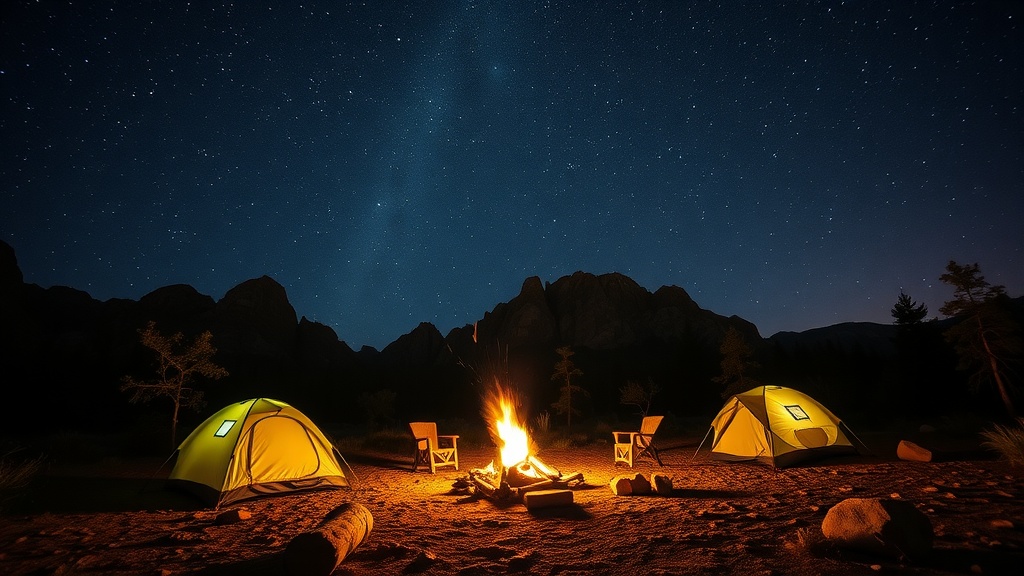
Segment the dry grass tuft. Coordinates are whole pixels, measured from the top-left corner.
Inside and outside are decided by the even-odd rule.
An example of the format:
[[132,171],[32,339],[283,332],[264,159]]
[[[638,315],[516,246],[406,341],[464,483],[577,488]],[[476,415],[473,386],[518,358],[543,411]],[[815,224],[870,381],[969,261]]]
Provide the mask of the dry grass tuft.
[[1024,418],[1017,418],[1017,426],[996,425],[992,428],[981,432],[982,437],[986,440],[981,444],[986,448],[996,451],[1004,459],[1014,466],[1024,466]]

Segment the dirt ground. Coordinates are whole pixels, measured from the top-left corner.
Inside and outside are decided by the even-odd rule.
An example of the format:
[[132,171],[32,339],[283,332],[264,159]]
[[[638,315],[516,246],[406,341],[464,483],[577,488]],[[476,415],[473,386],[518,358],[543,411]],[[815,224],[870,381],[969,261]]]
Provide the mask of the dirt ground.
[[[497,502],[453,490],[453,484],[492,459],[491,449],[460,449],[461,471],[411,472],[411,459],[367,453],[345,454],[359,480],[356,489],[312,492],[244,501],[217,511],[202,507],[188,496],[165,490],[161,481],[168,473],[160,461],[105,461],[89,466],[51,466],[18,500],[6,502],[0,521],[0,573],[12,575],[272,575],[285,574],[284,549],[296,535],[315,529],[329,512],[344,502],[359,502],[372,513],[374,525],[367,539],[335,569],[334,575],[459,574],[626,575],[740,574],[744,575],[891,574],[1020,574],[1024,561],[1024,485],[1022,471],[973,451],[924,463],[896,460],[894,445],[869,457],[836,458],[777,471],[763,465],[719,463],[694,454],[691,444],[662,444],[663,467],[647,460],[631,470],[613,464],[611,445],[543,451],[537,456],[566,475],[580,471],[586,483],[573,489],[574,504],[530,511],[520,502]],[[915,563],[839,549],[822,537],[820,524],[831,506],[850,497],[898,498],[912,502],[930,519],[935,535],[933,555]],[[672,478],[674,491],[666,496],[615,496],[608,486],[613,476],[658,471]],[[218,515],[233,508],[250,512],[252,517],[233,523],[216,523]]]

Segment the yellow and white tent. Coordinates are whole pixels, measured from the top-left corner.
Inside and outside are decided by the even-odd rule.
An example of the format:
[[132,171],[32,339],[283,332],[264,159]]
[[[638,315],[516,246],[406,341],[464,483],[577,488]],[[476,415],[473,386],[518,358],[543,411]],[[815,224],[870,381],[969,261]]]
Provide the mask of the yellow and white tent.
[[730,397],[712,422],[711,429],[714,433],[711,449],[712,458],[729,461],[759,461],[781,468],[806,459],[839,454],[856,454],[857,450],[848,437],[853,434],[833,413],[809,396],[796,390],[779,386],[761,386]]
[[348,468],[340,454],[310,419],[289,404],[272,399],[256,398],[229,405],[211,416],[194,430],[178,447],[176,463],[169,477],[170,483],[187,489],[217,507],[252,497],[312,489],[349,487]]

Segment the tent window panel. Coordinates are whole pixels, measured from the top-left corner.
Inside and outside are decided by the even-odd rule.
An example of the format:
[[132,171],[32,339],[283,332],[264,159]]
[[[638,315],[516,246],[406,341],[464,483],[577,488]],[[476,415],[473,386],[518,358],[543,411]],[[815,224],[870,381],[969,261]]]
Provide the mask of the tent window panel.
[[224,420],[217,430],[214,435],[216,437],[225,437],[237,422],[237,420]]
[[810,416],[798,405],[785,405],[784,407],[789,413],[792,418],[797,421],[802,420],[809,420]]

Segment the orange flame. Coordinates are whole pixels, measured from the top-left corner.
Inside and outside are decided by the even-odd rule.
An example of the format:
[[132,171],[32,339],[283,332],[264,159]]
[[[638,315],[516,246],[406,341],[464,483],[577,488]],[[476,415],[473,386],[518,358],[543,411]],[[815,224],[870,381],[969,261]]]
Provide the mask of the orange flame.
[[486,407],[486,414],[489,421],[494,423],[494,429],[490,432],[499,449],[501,463],[503,467],[509,468],[527,460],[530,454],[531,442],[528,433],[515,412],[518,402],[513,394],[496,384],[494,394],[488,401]]

